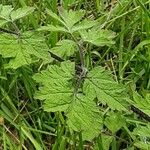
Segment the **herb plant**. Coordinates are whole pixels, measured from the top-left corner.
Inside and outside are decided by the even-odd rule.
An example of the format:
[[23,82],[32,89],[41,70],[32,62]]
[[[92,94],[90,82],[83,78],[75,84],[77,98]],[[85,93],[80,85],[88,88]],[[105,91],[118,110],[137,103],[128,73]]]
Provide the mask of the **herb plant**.
[[[38,3],[22,1],[18,3],[19,7],[13,7],[15,3],[7,2],[0,4],[0,94],[1,101],[0,118],[0,134],[3,136],[0,139],[0,148],[5,149],[35,149],[39,150],[44,149],[81,149],[107,150],[128,149],[149,149],[150,145],[149,139],[150,135],[149,128],[150,115],[149,74],[149,46],[150,42],[149,37],[149,1],[132,0],[116,2],[111,1],[111,3],[97,0],[92,6],[92,1],[86,4],[84,0],[77,1],[71,0],[72,1],[64,0],[59,3],[56,1],[46,1]],[[141,34],[140,41],[135,42],[135,36]],[[133,12],[130,17],[127,15]],[[140,31],[135,31],[137,27]],[[133,16],[138,13],[136,17]],[[141,69],[141,62],[143,65]],[[34,3],[34,6],[30,6]],[[141,24],[137,23],[141,21]]]

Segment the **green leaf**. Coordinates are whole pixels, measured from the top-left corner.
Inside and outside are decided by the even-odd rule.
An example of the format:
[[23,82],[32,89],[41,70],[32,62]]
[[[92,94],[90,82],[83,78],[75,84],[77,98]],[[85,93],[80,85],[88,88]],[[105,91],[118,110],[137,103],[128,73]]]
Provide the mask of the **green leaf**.
[[5,20],[10,21],[10,14],[13,10],[12,6],[10,5],[2,5],[1,3],[0,8],[0,19],[4,19]]
[[104,150],[108,150],[113,139],[113,138],[114,137],[110,136],[104,134],[101,134],[102,142]]
[[46,9],[47,14],[53,18],[58,21],[62,24],[65,25],[65,22],[56,14],[50,10],[48,9]]
[[150,124],[147,124],[147,126],[140,126],[134,129],[133,134],[136,135],[141,136],[139,137],[143,136],[141,137],[146,137],[150,138]]
[[44,102],[44,110],[47,111],[53,111],[51,112],[59,111],[63,111],[67,109],[71,101],[71,97],[73,93],[73,89],[71,85],[69,84],[68,80],[71,80],[73,76],[74,68],[75,67],[74,63],[72,63],[64,62],[63,64],[62,62],[60,67],[56,65],[52,65],[47,68],[47,70],[43,71],[40,73],[35,75],[34,78],[37,82],[42,83],[42,87],[41,87],[39,92],[37,92],[35,97],[38,99],[42,100],[46,100]]
[[37,29],[37,31],[45,31],[58,32],[68,32],[64,27],[51,25],[46,25],[48,26],[43,26]]
[[150,124],[147,124],[147,126],[138,126],[138,127],[134,129],[133,134],[139,137],[140,140],[135,142],[134,145],[139,148],[141,149],[148,150],[150,149],[150,144],[149,140],[150,136]]
[[6,24],[6,23],[11,21],[10,17],[10,13],[11,13],[13,9],[11,5],[4,5],[0,4],[0,27],[1,27]]
[[18,19],[22,18],[30,14],[34,11],[34,7],[29,7],[25,6],[27,7],[20,8],[16,10],[12,11],[11,16],[10,16],[12,21],[14,21]]
[[76,11],[70,10],[68,11],[62,8],[59,8],[59,13],[61,17],[65,23],[66,28],[70,29],[84,17],[85,13],[86,12],[82,10]]
[[9,21],[4,20],[0,20],[0,27],[1,27],[7,23]]
[[34,11],[34,8],[32,7],[26,7],[28,6],[21,8],[20,8],[16,10],[13,9],[11,5],[0,5],[0,26],[1,26],[8,22],[12,22],[16,20],[24,17],[30,14]]
[[77,0],[66,0],[62,1],[63,5],[65,8],[69,7],[77,2],[75,1]]
[[115,42],[114,43],[113,39],[115,36],[114,32],[107,30],[102,30],[93,28],[91,29],[87,30],[89,31],[83,30],[82,30],[79,32],[81,36],[81,38],[82,38],[84,42],[88,42],[93,44],[97,46],[106,46],[104,45],[110,46],[114,44]]
[[92,98],[87,96],[81,93],[79,94],[75,94],[74,91],[75,89],[73,85],[73,80],[75,72],[75,64],[70,62],[71,61],[61,62],[61,66],[54,65],[50,66],[44,71],[35,75],[34,78],[38,83],[41,83],[41,85],[38,92],[36,93],[35,98],[42,100],[44,100],[44,110],[49,112],[64,111],[67,117],[67,123],[70,129],[75,131],[82,132],[83,136],[83,139],[87,140],[91,140],[93,138],[97,135],[98,135],[101,128],[102,122],[102,116],[100,113],[98,108]]
[[75,51],[77,48],[76,43],[71,40],[61,40],[63,41],[58,41],[60,42],[56,43],[56,47],[53,47],[50,51],[56,55],[60,57],[66,58],[73,55]]
[[91,140],[95,137],[98,136],[99,132],[102,127],[102,116],[99,111],[98,106],[97,108],[95,102],[91,100],[91,99],[86,96],[80,94],[75,97],[73,102],[72,103],[69,107],[67,112],[68,122],[67,122],[70,128],[76,131],[81,131],[82,133],[83,139],[90,140]]
[[122,128],[125,124],[125,119],[122,115],[122,114],[118,112],[119,113],[115,112],[110,112],[108,118],[107,116],[104,123],[109,130],[113,133],[115,133]]
[[85,13],[86,12],[82,10],[76,11],[70,10],[68,11],[60,7],[59,9],[59,13],[60,17],[56,14],[52,12],[53,11],[47,9],[47,11],[48,15],[49,15],[53,18],[57,20],[61,25],[60,27],[60,25],[54,26],[55,25],[50,25],[44,26],[39,28],[38,31],[49,31],[60,32],[64,32],[68,33],[67,32],[72,34],[74,32],[85,29],[88,29],[96,25],[97,23],[97,21],[84,19],[82,22],[82,18],[84,17]]
[[88,20],[87,19],[83,20],[82,22],[80,22],[72,27],[72,32],[77,32],[75,31],[83,30],[91,28],[97,24],[97,21],[93,20]]
[[102,67],[96,67],[88,73],[84,83],[83,90],[85,91],[83,92],[89,95],[94,98],[96,96],[100,102],[105,103],[112,109],[122,110],[127,111],[127,107],[128,105],[126,101],[127,95],[124,93],[125,89],[123,86],[114,81],[112,77],[111,78],[111,73],[107,71]]
[[150,116],[150,94],[148,94],[144,97],[146,98],[142,98],[137,92],[134,92],[133,95],[133,101],[130,101],[132,104],[133,105],[140,110],[149,116]]
[[[110,145],[113,139],[113,136],[106,135],[102,133],[101,136],[101,141],[100,139],[99,143],[102,144],[102,148],[104,148],[101,150],[109,150]],[[99,144],[96,143],[95,147],[94,145],[94,150],[99,150],[100,149]]]
[[147,126],[138,126],[138,127],[134,129],[133,134],[139,137],[140,140],[135,142],[134,145],[139,148],[146,150],[149,150],[150,146],[149,137],[150,139],[150,124],[147,124]]
[[147,143],[140,141],[138,141],[134,143],[134,147],[135,146],[141,150],[149,150],[150,148],[150,142],[145,142]]
[[5,34],[1,34],[0,37],[0,54],[5,58],[10,58],[9,65],[8,63],[8,68],[11,68],[16,69],[21,66],[31,64],[32,62],[32,56],[35,56],[44,60],[45,61],[49,62],[51,61],[50,56],[48,52],[48,48],[45,42],[44,37],[43,39],[41,35],[35,35],[29,32],[25,32],[21,37],[17,37],[16,35]]

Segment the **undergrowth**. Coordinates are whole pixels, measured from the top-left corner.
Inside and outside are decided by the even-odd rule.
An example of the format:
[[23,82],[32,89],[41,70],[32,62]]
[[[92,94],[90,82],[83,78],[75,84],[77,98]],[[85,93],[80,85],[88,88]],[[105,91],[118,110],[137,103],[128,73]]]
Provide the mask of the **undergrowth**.
[[5,150],[35,150],[67,150],[81,150],[85,149],[90,150],[118,150],[123,149],[130,150],[139,149],[150,150],[150,48],[150,0],[92,0],[88,1],[84,0],[65,0],[61,1],[51,0],[40,1],[28,0],[11,1],[2,0],[0,4],[0,136],[0,149]]

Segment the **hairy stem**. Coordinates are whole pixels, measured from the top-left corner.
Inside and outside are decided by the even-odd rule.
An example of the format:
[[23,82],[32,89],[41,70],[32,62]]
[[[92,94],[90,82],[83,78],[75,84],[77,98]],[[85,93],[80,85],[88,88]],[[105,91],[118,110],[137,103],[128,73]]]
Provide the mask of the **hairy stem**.
[[80,60],[82,71],[85,70],[83,68],[85,67],[84,58],[84,52],[82,51],[84,51],[83,47],[82,47],[72,33],[71,35],[73,39],[76,43],[77,45],[79,50]]
[[8,33],[16,35],[17,35],[19,34],[13,31],[1,28],[0,27],[0,32],[4,33]]

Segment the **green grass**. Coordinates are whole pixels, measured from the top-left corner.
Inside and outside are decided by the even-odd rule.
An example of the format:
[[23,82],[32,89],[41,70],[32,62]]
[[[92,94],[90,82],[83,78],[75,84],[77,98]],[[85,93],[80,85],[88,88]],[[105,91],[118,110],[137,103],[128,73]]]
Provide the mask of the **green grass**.
[[[32,77],[35,73],[39,72],[47,67],[43,62],[39,61],[35,63],[21,67],[15,70],[5,68],[6,63],[8,63],[8,58],[3,58],[0,54],[0,150],[50,150],[82,150],[86,149],[103,150],[108,150],[109,148],[113,150],[126,149],[142,149],[142,147],[149,149],[143,143],[148,143],[150,135],[138,137],[137,135],[132,133],[134,128],[138,127],[141,125],[147,125],[149,122],[142,117],[130,110],[127,112],[121,112],[126,119],[126,124],[118,131],[114,133],[104,127],[104,130],[99,132],[99,136],[91,141],[84,141],[81,133],[71,131],[66,124],[66,118],[62,112],[55,113],[45,112],[41,101],[35,99],[34,95],[38,85],[35,82]],[[88,52],[86,53],[84,61],[86,67],[91,69],[95,66],[103,66],[112,72],[114,78],[118,83],[125,84],[128,92],[131,99],[134,99],[134,94],[136,90],[144,99],[150,92],[150,0],[119,0],[112,4],[107,0],[80,0],[76,1],[72,0],[63,0],[63,6],[67,9],[75,9],[73,10],[85,9],[87,18],[97,19],[99,28],[101,28],[114,31],[116,33],[115,44],[110,47],[96,47],[91,44],[84,45]],[[35,12],[26,17],[15,22],[16,26],[21,32],[30,30],[34,31],[40,27],[40,26],[49,24],[58,25],[58,21],[47,15],[45,9],[47,8],[58,14],[58,4],[57,0],[47,0],[43,1],[27,0],[2,0],[0,4],[7,5],[12,5],[15,9],[27,6],[31,6],[35,7]],[[73,36],[63,33],[50,32],[45,32],[46,42],[50,48],[55,46],[60,39],[67,38],[73,39]],[[105,117],[109,115],[110,108],[104,109],[107,107],[101,106],[102,111]],[[3,27],[12,31],[13,27],[9,24]],[[77,55],[77,59],[75,60],[78,64],[82,58]],[[56,60],[49,64],[60,64]],[[143,142],[141,145],[135,143],[140,140]],[[70,60],[74,60],[74,58],[70,58]]]

